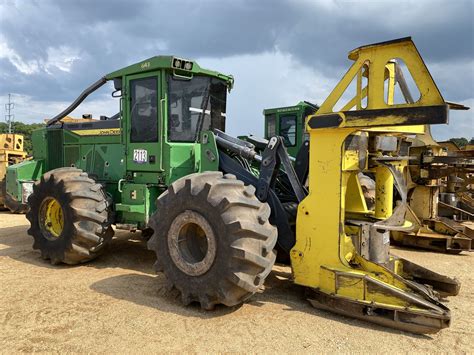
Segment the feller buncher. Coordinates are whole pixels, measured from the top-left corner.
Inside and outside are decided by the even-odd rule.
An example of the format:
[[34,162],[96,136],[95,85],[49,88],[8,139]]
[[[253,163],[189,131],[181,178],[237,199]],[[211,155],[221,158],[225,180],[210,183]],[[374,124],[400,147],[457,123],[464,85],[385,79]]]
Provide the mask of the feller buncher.
[[[8,168],[7,183],[8,192],[20,196],[23,181],[36,181],[29,199],[30,210],[27,215],[31,225],[28,232],[34,239],[33,247],[53,263],[78,264],[92,259],[101,253],[112,238],[112,227],[142,231],[149,236],[148,247],[157,253],[156,267],[180,293],[183,304],[197,302],[208,311],[218,304],[233,306],[244,302],[262,286],[276,259],[275,247],[285,256],[293,269],[294,282],[307,288],[313,306],[415,333],[433,333],[450,325],[450,310],[440,302],[440,295],[456,295],[461,287],[455,280],[389,254],[389,231],[410,229],[411,225],[405,218],[407,207],[406,184],[402,171],[408,158],[391,150],[387,153],[383,145],[402,139],[408,133],[424,133],[424,125],[447,123],[448,108],[410,38],[357,48],[348,55],[354,64],[318,111],[306,120],[310,141],[308,190],[302,182],[308,178],[296,173],[281,137],[272,137],[267,141],[260,140],[255,144],[266,144],[261,155],[253,144],[225,134],[226,94],[233,84],[233,77],[201,68],[195,61],[166,56],[154,57],[106,75],[87,89],[66,109],[33,134],[34,159]],[[422,92],[420,100],[415,103],[396,106],[386,104],[383,98],[385,64],[392,58],[404,58]],[[113,81],[120,108],[118,116],[92,121],[60,122],[89,95],[108,81]],[[334,112],[333,107],[352,78],[368,78],[367,107]],[[367,211],[357,175],[365,171],[374,172],[376,179],[376,214]],[[401,201],[392,214],[393,186],[400,192]]]
[[[27,202],[26,200],[31,190],[25,186],[25,194],[18,199],[14,198],[6,193],[6,172],[8,166],[19,163],[25,159],[27,155],[23,148],[24,138],[21,134],[6,133],[4,134],[0,134],[0,209],[7,209],[14,213],[24,213],[27,209]],[[32,187],[31,183],[30,187]]]
[[[393,151],[401,151],[409,157],[406,171],[409,212],[407,218],[413,225],[412,230],[392,231],[391,238],[396,244],[454,254],[471,250],[474,231],[472,223],[464,222],[474,220],[474,205],[471,188],[474,172],[474,150],[459,150],[448,152],[432,138],[428,126],[423,133],[408,133],[405,140],[392,140],[392,146],[385,145],[386,152]],[[265,139],[277,135],[282,137],[287,151],[295,160],[295,169],[298,175],[304,174],[308,164],[301,164],[307,159],[309,152],[309,135],[305,126],[305,118],[318,110],[318,106],[307,101],[302,101],[293,106],[264,109]],[[405,78],[409,73],[404,74],[403,67],[394,59],[387,63],[385,72],[386,102],[393,106],[396,89],[400,90],[400,95],[404,103],[410,104],[415,101]],[[372,171],[365,175],[360,173],[358,177],[365,197],[367,209],[375,211],[375,185]],[[469,108],[457,104],[449,103],[451,109],[464,110]],[[348,104],[353,105],[358,96],[356,92]],[[362,99],[366,100],[367,90],[361,90]],[[252,142],[253,137],[241,137]]]

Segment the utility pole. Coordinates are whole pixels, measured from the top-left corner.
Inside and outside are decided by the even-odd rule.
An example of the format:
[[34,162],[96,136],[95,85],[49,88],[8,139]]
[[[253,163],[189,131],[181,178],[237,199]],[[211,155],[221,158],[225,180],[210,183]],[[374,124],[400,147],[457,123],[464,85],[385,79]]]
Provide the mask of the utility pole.
[[15,107],[14,102],[11,101],[11,95],[9,92],[8,97],[8,102],[9,103],[5,104],[5,109],[6,113],[5,116],[5,120],[8,126],[8,133],[12,133],[12,124],[14,121],[14,115],[12,112],[14,108]]

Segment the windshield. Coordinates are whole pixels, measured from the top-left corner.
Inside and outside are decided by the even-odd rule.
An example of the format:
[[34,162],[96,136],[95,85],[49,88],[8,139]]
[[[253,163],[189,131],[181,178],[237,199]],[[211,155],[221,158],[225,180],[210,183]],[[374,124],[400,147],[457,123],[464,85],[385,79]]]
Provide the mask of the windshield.
[[296,115],[286,115],[280,117],[280,135],[284,138],[284,142],[285,146],[289,147],[291,146],[295,146],[296,142]]
[[195,142],[199,136],[199,132],[216,128],[225,131],[225,120],[227,87],[225,82],[216,78],[204,76],[195,76],[190,80],[176,78],[169,74],[168,87],[169,110],[168,127],[168,140],[180,142]]

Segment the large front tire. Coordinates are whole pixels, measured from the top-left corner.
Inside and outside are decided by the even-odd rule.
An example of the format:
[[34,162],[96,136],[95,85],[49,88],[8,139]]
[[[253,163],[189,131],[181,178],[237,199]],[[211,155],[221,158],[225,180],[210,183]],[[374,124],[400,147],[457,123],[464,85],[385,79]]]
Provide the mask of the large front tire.
[[256,198],[254,186],[246,186],[233,175],[216,172],[207,172],[186,176],[173,183],[166,192],[159,197],[157,203],[157,210],[151,218],[150,225],[155,231],[147,246],[156,252],[157,258],[156,267],[157,271],[163,271],[169,281],[181,294],[182,303],[187,304],[196,301],[205,309],[213,309],[216,304],[223,304],[229,306],[240,304],[254,294],[263,284],[275,261],[274,247],[277,240],[277,229],[269,223],[270,207]]
[[111,239],[113,235],[109,208],[110,204],[101,185],[89,178],[87,173],[75,168],[60,168],[47,172],[33,187],[33,191],[28,200],[31,209],[26,215],[31,225],[28,232],[34,239],[33,249],[39,249],[43,258],[50,260],[52,264],[63,263],[73,265],[89,261],[98,256]]

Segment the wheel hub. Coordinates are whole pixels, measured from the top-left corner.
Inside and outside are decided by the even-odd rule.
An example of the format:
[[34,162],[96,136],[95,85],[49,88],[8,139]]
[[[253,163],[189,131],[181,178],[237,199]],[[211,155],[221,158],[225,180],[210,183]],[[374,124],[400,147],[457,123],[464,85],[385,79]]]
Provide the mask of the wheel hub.
[[39,209],[39,218],[40,228],[44,236],[49,240],[55,240],[59,238],[62,233],[64,226],[64,221],[63,210],[60,203],[54,197],[48,197],[43,200]]
[[198,276],[207,272],[213,264],[216,254],[216,239],[212,228],[206,219],[200,214],[194,211],[186,210],[175,218],[170,227],[168,234],[168,246],[171,258],[177,267],[183,272],[191,276]]

